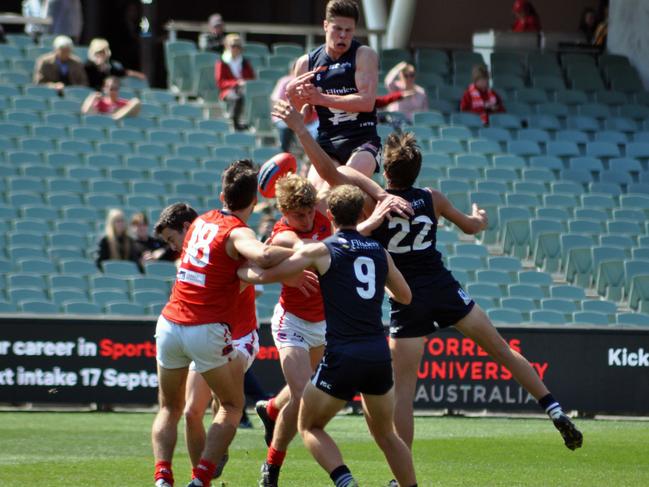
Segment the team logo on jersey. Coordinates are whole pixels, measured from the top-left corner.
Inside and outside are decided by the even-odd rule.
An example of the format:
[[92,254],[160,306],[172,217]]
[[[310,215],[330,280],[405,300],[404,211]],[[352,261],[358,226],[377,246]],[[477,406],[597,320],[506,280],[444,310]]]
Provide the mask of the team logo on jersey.
[[320,380],[319,383],[320,386],[328,390],[331,390],[332,386],[331,384],[323,380]]
[[177,272],[177,280],[200,286],[205,288],[205,274],[181,268]]
[[465,305],[468,305],[472,300],[472,298],[461,288],[458,289],[458,294],[463,301]]
[[350,249],[351,247],[348,241],[345,239],[341,237],[338,237],[338,242],[344,250],[345,249]]

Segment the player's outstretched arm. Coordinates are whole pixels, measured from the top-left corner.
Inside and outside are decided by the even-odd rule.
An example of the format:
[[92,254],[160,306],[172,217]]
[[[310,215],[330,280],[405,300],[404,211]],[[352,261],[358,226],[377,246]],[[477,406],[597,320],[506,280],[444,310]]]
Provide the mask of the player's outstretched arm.
[[488,218],[485,210],[481,209],[474,203],[472,206],[472,215],[467,215],[455,208],[445,195],[438,191],[429,189],[433,198],[433,203],[438,217],[442,216],[456,225],[466,234],[476,234],[486,229],[488,225]]
[[263,269],[255,265],[242,266],[238,272],[239,278],[247,282],[257,284],[261,284],[281,281],[292,277],[310,267],[315,267],[321,274],[327,271],[330,264],[330,255],[326,246],[320,242],[316,242],[302,247],[290,257],[273,267],[269,268]]
[[295,252],[291,249],[275,246],[268,246],[258,241],[253,230],[247,227],[241,227],[233,230],[230,234],[228,241],[228,245],[233,247],[237,254],[242,256],[262,268],[267,268],[276,265],[291,256]]
[[374,201],[392,200],[393,210],[402,216],[407,217],[412,214],[409,204],[404,200],[389,194],[379,185],[374,181],[353,168],[346,166],[339,166],[321,147],[311,135],[307,129],[300,114],[289,104],[283,101],[278,101],[273,108],[273,115],[284,121],[287,125],[297,136],[304,149],[305,153],[320,176],[332,187],[345,184],[350,184],[358,187],[371,197]]
[[412,297],[411,289],[403,276],[394,263],[392,258],[389,253],[385,251],[388,263],[388,272],[386,282],[386,288],[391,298],[400,303],[405,305],[410,304]]

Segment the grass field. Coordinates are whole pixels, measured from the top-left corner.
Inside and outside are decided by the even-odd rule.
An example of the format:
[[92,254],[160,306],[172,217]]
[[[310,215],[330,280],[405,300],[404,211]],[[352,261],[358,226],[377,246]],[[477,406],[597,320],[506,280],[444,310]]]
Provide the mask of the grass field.
[[[633,421],[578,421],[585,438],[583,449],[574,452],[568,451],[548,420],[528,419],[426,417],[417,419],[416,428],[415,462],[420,486],[649,486],[649,422]],[[0,486],[84,486],[119,487],[152,485],[152,460],[149,436],[153,415],[136,413],[64,413],[2,412],[0,416]],[[362,486],[371,487],[384,486],[392,476],[380,452],[370,439],[362,418],[355,416],[340,416],[331,423],[329,430],[342,448],[345,459]],[[239,430],[230,452],[230,460],[222,480],[227,487],[255,486],[265,453],[260,423],[256,421],[254,430]],[[293,443],[280,479],[283,486],[330,486],[330,481],[297,439]],[[189,464],[181,434],[174,465],[177,486],[185,486],[189,479]]]

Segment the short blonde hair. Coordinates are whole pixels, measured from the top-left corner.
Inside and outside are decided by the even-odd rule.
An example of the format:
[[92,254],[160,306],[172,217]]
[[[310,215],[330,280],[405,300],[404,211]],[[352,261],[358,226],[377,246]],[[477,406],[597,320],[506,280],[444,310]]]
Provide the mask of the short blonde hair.
[[277,180],[275,187],[276,196],[278,209],[283,212],[288,211],[295,210],[306,207],[311,208],[316,205],[317,192],[314,186],[305,178],[293,173],[291,173]]
[[358,222],[362,213],[364,205],[364,193],[358,187],[347,184],[333,188],[329,193],[327,197],[327,203],[330,211],[337,226],[355,226]]
[[400,72],[405,74],[408,73],[416,73],[416,69],[414,65],[409,63],[406,63],[402,68],[400,71]]
[[224,43],[227,48],[229,49],[233,44],[237,43],[241,45],[243,45],[242,39],[240,35],[236,33],[230,33],[232,34],[227,34],[224,39]]
[[91,42],[88,48],[88,58],[94,58],[97,53],[101,51],[106,51],[107,57],[111,57],[111,53],[108,41],[102,38],[94,38]]

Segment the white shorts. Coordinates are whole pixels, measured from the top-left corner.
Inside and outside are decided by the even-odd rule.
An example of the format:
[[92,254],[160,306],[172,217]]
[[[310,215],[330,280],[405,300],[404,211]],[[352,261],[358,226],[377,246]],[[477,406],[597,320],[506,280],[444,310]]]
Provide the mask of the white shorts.
[[188,326],[177,324],[168,320],[161,314],[157,322],[155,335],[157,351],[157,362],[162,368],[175,369],[187,367],[193,361],[198,372],[205,372],[224,365],[236,357],[237,352],[233,347],[229,327],[221,323],[194,325]]
[[[257,330],[253,330],[252,332],[238,339],[232,340],[232,345],[237,351],[239,356],[243,356],[245,360],[245,371],[247,371],[252,365],[256,356],[259,351],[259,339]],[[189,366],[190,370],[194,371],[197,369],[193,361]]]
[[274,312],[271,322],[271,326],[273,337],[275,344],[278,349],[289,347],[299,347],[307,350],[317,347],[325,345],[325,337],[326,321],[311,322],[304,320],[285,310],[279,302],[274,308]]

